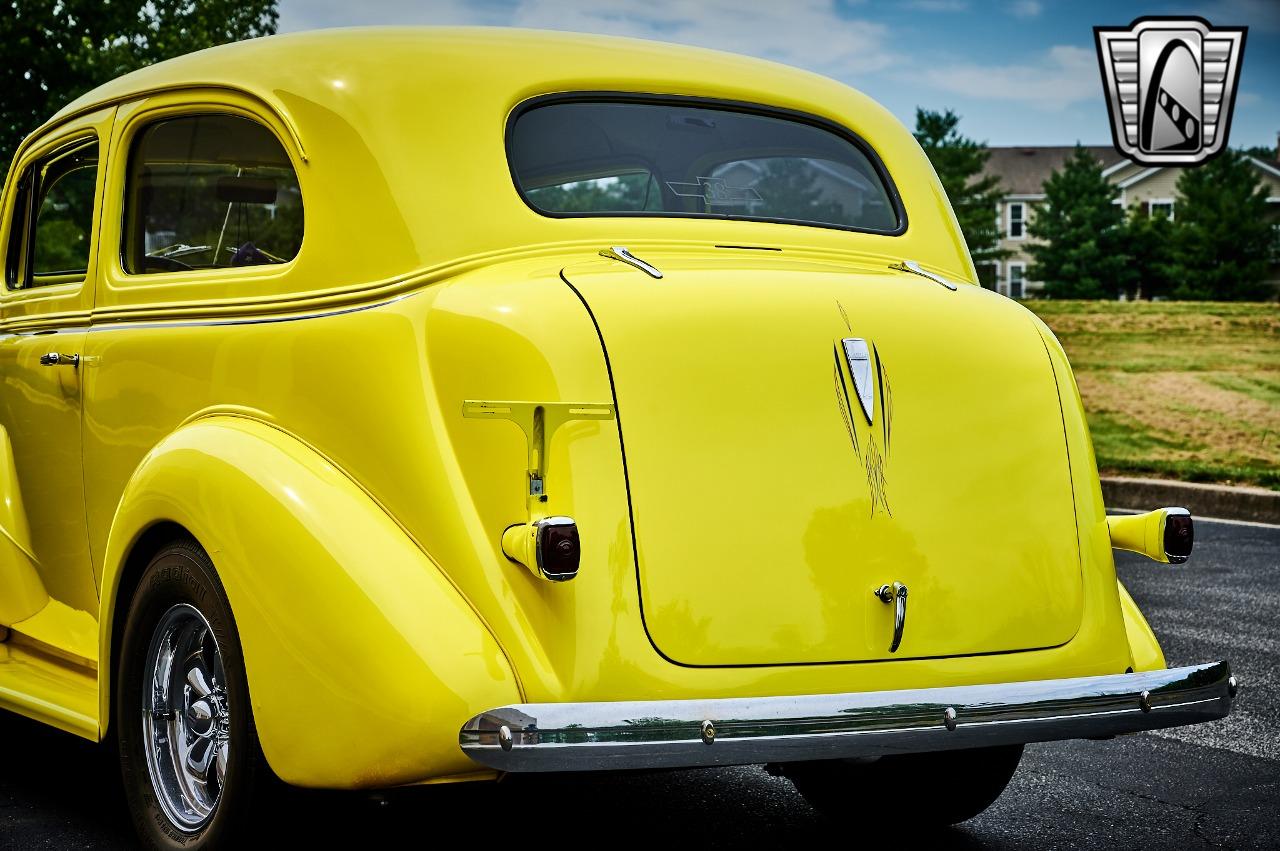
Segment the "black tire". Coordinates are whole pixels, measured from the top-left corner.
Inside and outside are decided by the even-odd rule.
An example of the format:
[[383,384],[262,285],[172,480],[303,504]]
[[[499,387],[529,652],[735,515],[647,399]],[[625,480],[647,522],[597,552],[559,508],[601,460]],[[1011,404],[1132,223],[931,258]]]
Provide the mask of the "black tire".
[[[177,540],[161,549],[145,569],[127,616],[118,655],[113,721],[125,795],[134,825],[145,846],[154,849],[214,849],[234,846],[251,819],[256,790],[270,778],[253,723],[242,652],[230,607],[208,555],[192,540]],[[213,722],[200,718],[202,739],[196,744],[215,749],[215,742],[227,742],[225,769],[219,773],[215,753],[214,779],[204,786],[210,811],[202,816],[187,814],[191,818],[203,818],[199,824],[181,826],[167,812],[153,778],[147,755],[147,726],[153,713],[144,714],[144,701],[155,701],[143,691],[151,658],[164,642],[152,643],[159,627],[173,623],[171,611],[187,619],[193,641],[206,651],[189,655],[190,662],[173,657],[173,668],[199,664],[216,655],[223,682],[219,685],[216,674],[209,677],[216,695],[203,702],[217,707]],[[195,608],[209,629],[202,631],[187,607]],[[209,632],[217,646],[208,652]],[[179,738],[162,732],[163,741]],[[177,766],[178,759],[165,765]]]
[[[826,817],[838,819],[858,818],[860,822],[889,817],[884,829],[925,831],[957,824],[977,816],[996,801],[1014,775],[1024,750],[1022,745],[889,756],[870,762],[835,760],[787,764],[781,770],[815,809]],[[891,814],[900,813],[903,801],[917,802],[905,823]]]

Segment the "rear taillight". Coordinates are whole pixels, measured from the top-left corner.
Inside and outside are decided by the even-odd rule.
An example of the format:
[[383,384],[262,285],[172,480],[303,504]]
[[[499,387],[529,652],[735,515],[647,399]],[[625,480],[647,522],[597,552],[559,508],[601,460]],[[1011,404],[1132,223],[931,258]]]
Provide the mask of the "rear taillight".
[[573,579],[577,575],[580,559],[580,542],[576,522],[571,518],[563,516],[552,516],[537,520],[530,524],[517,524],[505,530],[502,539],[502,548],[507,557],[528,567],[541,577],[550,581],[565,581]]
[[1186,562],[1192,552],[1194,541],[1194,531],[1192,517],[1186,509],[1174,508],[1167,510],[1164,527],[1163,542],[1164,550],[1169,562],[1175,564]]

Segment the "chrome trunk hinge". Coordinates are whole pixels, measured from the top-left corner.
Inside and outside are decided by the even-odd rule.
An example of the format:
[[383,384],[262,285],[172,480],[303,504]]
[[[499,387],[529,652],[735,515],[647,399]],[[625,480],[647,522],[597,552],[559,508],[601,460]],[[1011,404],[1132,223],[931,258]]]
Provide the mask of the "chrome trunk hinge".
[[639,269],[656,279],[663,279],[663,273],[652,265],[636,257],[625,246],[613,246],[599,252],[600,256],[620,261]]
[[897,264],[892,264],[888,267],[894,270],[907,272],[921,276],[941,285],[951,291],[957,291],[959,286],[943,277],[927,271],[922,268],[916,261],[905,260]]

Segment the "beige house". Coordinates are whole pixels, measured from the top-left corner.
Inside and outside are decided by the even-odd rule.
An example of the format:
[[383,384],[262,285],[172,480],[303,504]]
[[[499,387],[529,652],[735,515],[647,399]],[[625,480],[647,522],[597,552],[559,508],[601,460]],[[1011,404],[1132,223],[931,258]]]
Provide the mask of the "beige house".
[[[1043,286],[1026,275],[1032,260],[1026,246],[1035,239],[1029,235],[1029,224],[1034,221],[1036,208],[1045,200],[1043,185],[1053,171],[1061,169],[1074,150],[1074,146],[1045,147],[992,147],[984,174],[999,175],[1006,193],[997,208],[997,220],[1002,236],[1000,247],[1010,252],[1006,259],[978,269],[983,285],[1015,298],[1035,297]],[[1104,176],[1120,189],[1120,195],[1116,202],[1126,208],[1138,203],[1146,213],[1162,212],[1176,219],[1178,201],[1176,185],[1181,169],[1172,167],[1151,167],[1138,165],[1125,158],[1112,146],[1085,146],[1102,163]],[[1268,200],[1273,206],[1272,218],[1280,224],[1280,155],[1269,161],[1251,158],[1260,178],[1269,188]],[[1273,267],[1273,277],[1280,279],[1280,266]]]

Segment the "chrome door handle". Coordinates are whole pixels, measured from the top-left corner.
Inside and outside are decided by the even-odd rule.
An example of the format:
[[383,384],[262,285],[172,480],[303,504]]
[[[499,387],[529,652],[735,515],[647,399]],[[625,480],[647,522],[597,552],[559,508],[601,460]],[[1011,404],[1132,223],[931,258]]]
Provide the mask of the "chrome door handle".
[[61,354],[56,352],[52,352],[40,356],[40,362],[42,366],[51,366],[66,365],[74,367],[78,366],[80,359],[79,354]]
[[904,583],[894,582],[890,585],[886,584],[873,591],[874,595],[884,603],[894,603],[894,630],[889,652],[896,652],[901,642],[905,626],[906,609],[908,590]]

